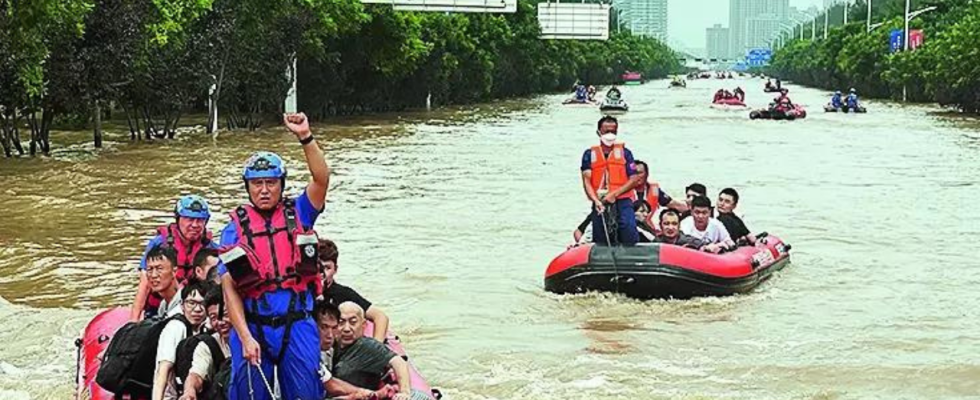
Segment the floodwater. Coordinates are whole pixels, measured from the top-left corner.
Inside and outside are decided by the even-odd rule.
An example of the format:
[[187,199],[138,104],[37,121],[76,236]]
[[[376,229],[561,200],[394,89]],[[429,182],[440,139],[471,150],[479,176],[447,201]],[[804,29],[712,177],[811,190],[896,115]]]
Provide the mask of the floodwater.
[[[558,95],[435,111],[338,120],[313,128],[334,170],[327,209],[315,228],[339,243],[341,254],[338,278],[386,310],[421,372],[451,399],[762,399],[975,398],[980,395],[980,264],[977,260],[980,219],[972,201],[980,182],[980,136],[976,122],[938,114],[935,107],[869,101],[866,116],[820,113],[829,93],[790,86],[793,100],[808,106],[810,117],[794,122],[748,121],[748,111],[717,111],[706,104],[721,85],[745,87],[751,106],[767,104],[761,80],[691,81],[687,89],[668,89],[665,80],[623,89],[632,110],[621,118],[620,136],[671,195],[682,196],[685,185],[700,180],[713,195],[728,185],[741,191],[740,212],[752,230],[774,232],[793,245],[792,264],[751,295],[686,301],[636,301],[609,295],[556,296],[543,291],[543,269],[571,241],[571,231],[589,210],[578,171],[583,150],[595,142],[596,109],[560,105]],[[216,231],[228,220],[226,212],[246,200],[239,174],[248,153],[262,149],[280,152],[288,160],[290,193],[298,193],[308,178],[299,144],[283,129],[276,127],[258,132],[223,134],[215,140],[199,131],[187,131],[176,140],[129,144],[127,137],[109,135],[106,150],[94,154],[85,144],[66,145],[89,138],[88,132],[56,133],[59,151],[51,158],[0,160],[0,319],[0,399],[71,399],[75,372],[75,337],[98,309],[129,302],[135,288],[137,257],[156,226],[170,221],[173,198],[186,193],[203,193],[217,209],[209,227]]]

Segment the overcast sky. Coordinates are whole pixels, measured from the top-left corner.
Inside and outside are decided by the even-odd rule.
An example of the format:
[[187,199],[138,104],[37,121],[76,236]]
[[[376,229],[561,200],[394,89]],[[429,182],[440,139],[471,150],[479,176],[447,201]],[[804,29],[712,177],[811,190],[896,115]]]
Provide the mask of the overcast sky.
[[[678,41],[691,48],[705,48],[705,29],[716,24],[728,27],[728,8],[729,0],[669,0],[668,17],[668,33],[671,39]],[[823,0],[790,0],[790,5],[805,10],[811,6],[819,6],[823,5]]]

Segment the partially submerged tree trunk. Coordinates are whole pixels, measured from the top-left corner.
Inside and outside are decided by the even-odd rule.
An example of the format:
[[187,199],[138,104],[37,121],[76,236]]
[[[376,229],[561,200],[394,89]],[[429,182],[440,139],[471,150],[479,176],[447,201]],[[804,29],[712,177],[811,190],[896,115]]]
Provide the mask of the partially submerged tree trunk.
[[97,99],[94,103],[94,144],[95,148],[102,148],[102,116],[100,103]]

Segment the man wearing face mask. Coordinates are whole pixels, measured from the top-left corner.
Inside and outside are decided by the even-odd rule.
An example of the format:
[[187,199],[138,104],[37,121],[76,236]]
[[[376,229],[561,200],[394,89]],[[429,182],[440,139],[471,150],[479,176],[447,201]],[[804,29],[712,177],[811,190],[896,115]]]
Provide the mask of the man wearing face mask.
[[632,246],[638,242],[638,235],[632,202],[634,194],[633,190],[641,184],[641,176],[637,174],[633,156],[623,143],[617,143],[618,122],[614,117],[606,116],[599,120],[597,134],[601,142],[585,151],[582,158],[581,168],[583,184],[586,195],[593,205],[593,239],[597,245],[617,245]]

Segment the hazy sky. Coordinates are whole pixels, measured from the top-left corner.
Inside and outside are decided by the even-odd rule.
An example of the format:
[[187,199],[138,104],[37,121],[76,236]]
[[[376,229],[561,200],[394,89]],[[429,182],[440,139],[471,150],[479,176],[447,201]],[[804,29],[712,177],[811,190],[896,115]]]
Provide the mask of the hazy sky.
[[[678,41],[691,48],[705,48],[705,29],[716,24],[728,27],[728,8],[729,0],[669,0],[668,17],[668,34],[672,40]],[[790,0],[790,5],[805,10],[811,6],[822,6],[824,0]]]

